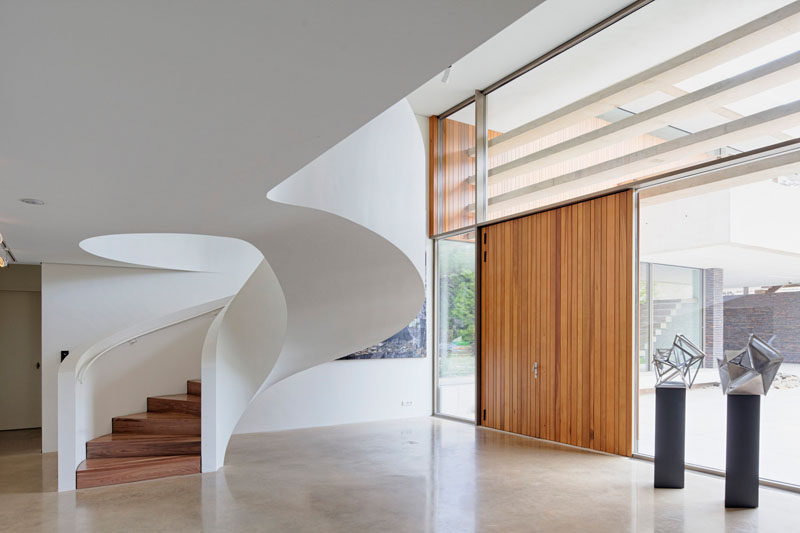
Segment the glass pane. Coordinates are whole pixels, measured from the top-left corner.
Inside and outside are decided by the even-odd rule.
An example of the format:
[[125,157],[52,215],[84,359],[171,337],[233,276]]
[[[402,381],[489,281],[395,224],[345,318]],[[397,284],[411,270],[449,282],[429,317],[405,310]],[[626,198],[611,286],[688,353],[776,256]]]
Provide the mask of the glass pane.
[[651,368],[651,338],[650,301],[650,292],[649,288],[650,278],[650,263],[641,262],[639,272],[639,335],[638,339],[639,349],[639,366],[642,371],[649,371]]
[[438,344],[437,413],[473,420],[475,419],[475,340],[476,336],[475,303],[475,232],[465,234],[437,241],[437,338]]
[[441,174],[439,182],[436,184],[437,210],[439,233],[465,228],[475,223],[475,206],[476,198],[475,175],[475,149],[476,145],[475,126],[475,105],[472,104],[441,121],[442,138],[441,149]]
[[[726,7],[722,25],[708,19],[705,2],[665,3],[653,2],[599,33],[487,95],[488,151],[488,219],[503,217],[623,185],[651,176],[799,137],[800,129],[790,118],[799,111],[800,80],[795,71],[800,34],[795,28],[781,32],[776,25],[764,40],[753,38],[751,28],[736,29],[780,6],[756,8],[752,3],[732,3]],[[680,45],[675,41],[674,27],[664,20],[682,20]]]
[[[649,276],[640,276],[640,334],[647,332],[645,341],[640,336],[640,353],[651,359],[654,349],[669,347],[675,334],[684,334],[708,355],[687,395],[686,461],[690,463],[720,469],[725,468],[726,399],[720,387],[718,358],[742,352],[751,333],[772,344],[786,358],[761,407],[761,477],[800,485],[800,449],[795,444],[800,423],[800,243],[797,232],[797,208],[800,197],[800,164],[767,157],[756,173],[745,172],[746,166],[730,167],[725,172],[736,177],[715,182],[706,176],[640,192],[640,245],[641,271],[649,270]],[[653,375],[648,365],[641,364],[639,379],[639,421],[638,452],[653,454],[655,403]]]
[[652,271],[650,294],[651,302],[651,318],[650,316],[652,349],[667,349],[671,347],[675,336],[680,334],[686,337],[698,347],[703,347],[702,330],[702,269],[658,264],[652,264]]

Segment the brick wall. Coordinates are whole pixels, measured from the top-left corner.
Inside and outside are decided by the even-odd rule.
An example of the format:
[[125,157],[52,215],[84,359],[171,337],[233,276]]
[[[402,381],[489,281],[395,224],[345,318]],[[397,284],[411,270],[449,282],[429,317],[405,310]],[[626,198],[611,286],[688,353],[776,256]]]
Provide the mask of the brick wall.
[[723,270],[718,268],[711,268],[703,270],[704,332],[704,342],[703,349],[706,354],[704,366],[711,369],[714,365],[714,360],[723,356],[723,291]]
[[726,297],[724,303],[724,350],[741,350],[745,345],[750,334],[752,333],[767,341],[775,334],[774,346],[785,356],[785,362],[800,363],[800,292],[755,294]]

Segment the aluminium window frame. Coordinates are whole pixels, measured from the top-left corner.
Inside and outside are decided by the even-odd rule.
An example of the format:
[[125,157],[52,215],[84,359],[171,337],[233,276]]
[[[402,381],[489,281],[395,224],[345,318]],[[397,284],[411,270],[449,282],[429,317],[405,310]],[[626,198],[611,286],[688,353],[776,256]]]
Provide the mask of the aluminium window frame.
[[[433,239],[433,284],[433,299],[431,320],[433,324],[433,366],[432,415],[435,416],[467,423],[476,424],[479,419],[478,397],[476,395],[476,408],[475,419],[468,418],[441,412],[440,408],[439,387],[439,375],[440,347],[439,308],[441,289],[438,282],[440,278],[440,263],[439,258],[440,242],[448,239],[445,237]],[[477,230],[467,229],[448,234],[448,237],[452,237],[476,232],[474,245],[476,250],[475,257],[475,290],[476,296],[475,323],[475,384],[476,394],[480,389],[478,385],[480,377],[478,351],[479,353],[479,324],[478,317],[479,311],[478,297],[479,284],[478,279],[479,275],[477,262],[479,251]]]

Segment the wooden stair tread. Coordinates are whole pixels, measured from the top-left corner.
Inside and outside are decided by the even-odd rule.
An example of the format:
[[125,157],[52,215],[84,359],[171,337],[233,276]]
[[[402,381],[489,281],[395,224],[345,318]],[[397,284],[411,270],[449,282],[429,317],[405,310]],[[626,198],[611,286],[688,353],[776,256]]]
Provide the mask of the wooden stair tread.
[[80,464],[76,472],[76,488],[84,488],[139,481],[197,473],[201,473],[201,460],[199,455],[155,456],[127,457],[121,458],[116,457],[87,459]]
[[201,395],[201,379],[192,379],[187,381],[187,392],[190,394]]
[[200,455],[179,455],[175,456],[149,456],[121,457],[86,459],[78,466],[78,471],[124,468],[135,466],[150,464],[189,462],[199,459]]
[[158,396],[147,397],[147,412],[177,412],[191,414],[199,416],[201,413],[201,399],[199,395],[191,394],[176,394],[172,395]]
[[107,458],[125,458],[141,456],[161,456],[194,455],[201,453],[201,436],[197,434],[157,434],[135,433],[112,433],[94,439],[86,443],[86,459]]
[[167,419],[197,419],[201,416],[188,413],[169,411],[160,411],[156,412],[150,411],[136,413],[114,417],[114,419],[127,420]]
[[151,411],[120,416],[112,418],[112,434],[156,434],[201,435],[201,419],[198,408],[198,414],[192,413],[172,411]]
[[147,397],[147,411],[112,417],[112,433],[95,438],[86,443],[86,458],[76,470],[76,488],[87,488],[197,473],[201,473],[201,383],[199,379],[186,381],[186,393]]
[[112,433],[87,441],[91,443],[98,443],[124,441],[176,441],[180,442],[189,441],[200,441],[200,435],[160,434],[143,434],[121,433]]
[[181,401],[190,402],[195,402],[200,403],[202,398],[198,395],[192,394],[175,394],[171,395],[155,396],[149,397],[150,398],[166,400]]

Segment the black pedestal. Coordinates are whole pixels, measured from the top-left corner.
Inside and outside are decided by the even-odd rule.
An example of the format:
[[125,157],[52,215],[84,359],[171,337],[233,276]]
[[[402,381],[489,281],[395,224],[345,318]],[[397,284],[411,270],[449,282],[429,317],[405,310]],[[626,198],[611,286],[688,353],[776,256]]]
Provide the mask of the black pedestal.
[[759,472],[760,409],[760,395],[728,395],[727,400],[726,475],[725,498],[725,507],[758,508]]
[[685,451],[685,437],[686,389],[683,384],[677,385],[666,384],[656,387],[655,449],[654,488],[684,488]]

